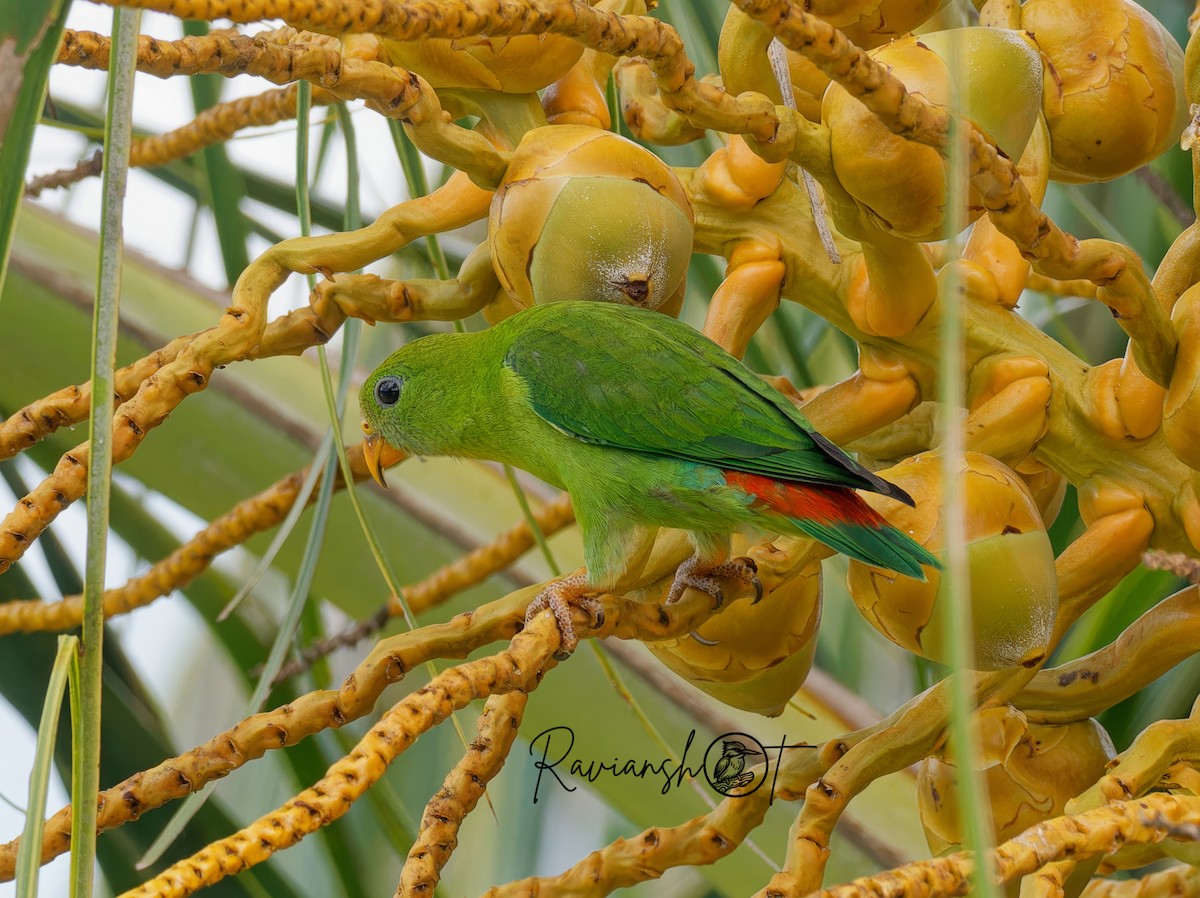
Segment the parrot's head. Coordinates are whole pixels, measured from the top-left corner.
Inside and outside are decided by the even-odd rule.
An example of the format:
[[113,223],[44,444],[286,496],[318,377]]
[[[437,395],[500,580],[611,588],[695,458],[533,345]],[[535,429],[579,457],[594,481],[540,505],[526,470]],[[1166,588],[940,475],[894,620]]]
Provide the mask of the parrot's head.
[[443,335],[424,337],[406,345],[392,355],[367,378],[360,391],[359,400],[363,416],[364,456],[368,469],[376,481],[383,485],[383,458],[389,447],[402,456],[456,455],[452,427],[454,400],[458,393],[462,365],[454,362],[461,357],[450,344],[460,335]]

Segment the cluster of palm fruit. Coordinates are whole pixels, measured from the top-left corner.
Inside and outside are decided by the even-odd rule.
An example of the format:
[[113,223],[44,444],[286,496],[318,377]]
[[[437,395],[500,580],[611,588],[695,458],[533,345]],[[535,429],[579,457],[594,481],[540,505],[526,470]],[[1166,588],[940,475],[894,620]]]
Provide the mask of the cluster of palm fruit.
[[[1157,606],[1109,648],[1055,669],[1041,669],[1074,622],[1139,564],[1147,549],[1200,555],[1200,246],[1194,224],[1181,235],[1151,279],[1128,246],[1066,234],[1038,208],[1050,182],[1108,181],[1146,165],[1180,141],[1199,159],[1191,112],[1200,101],[1200,41],[1183,51],[1167,29],[1131,0],[985,0],[963,26],[934,0],[734,0],[720,32],[719,71],[698,80],[679,37],[639,0],[398,1],[105,0],[186,17],[249,23],[281,17],[289,27],[251,37],[226,34],[139,47],[139,68],[161,75],[247,72],[281,83],[310,80],[316,102],[358,99],[402,124],[416,147],[459,172],[433,194],[397,205],[361,231],[281,242],[251,264],[235,284],[228,314],[209,332],[179,341],[122,374],[115,460],[127,458],[167,413],[227,363],[300,350],[323,341],[349,316],[375,321],[457,320],[479,312],[492,323],[529,306],[567,299],[625,303],[679,315],[693,253],[723,256],[727,275],[711,302],[703,331],[737,357],[783,300],[803,304],[856,342],[860,369],[837,385],[792,393],[816,428],[913,496],[915,507],[867,496],[894,525],[941,552],[946,507],[958,505],[965,525],[975,660],[970,676],[997,840],[995,876],[1006,883],[1040,870],[1031,888],[1046,894],[1119,891],[1090,874],[1154,857],[1146,842],[1190,858],[1181,842],[1200,821],[1194,769],[1200,720],[1168,721],[1147,730],[1119,760],[1094,717],[1190,655],[1195,585]],[[666,533],[626,598],[606,597],[605,619],[578,632],[642,639],[668,667],[731,706],[777,715],[804,681],[813,662],[827,547],[800,538],[742,543],[767,589],[762,603],[735,602],[716,615],[700,601],[649,613],[688,547]],[[931,849],[943,857],[850,885],[846,894],[956,894],[970,875],[958,805],[958,772],[946,740],[946,680],[880,723],[803,753],[780,772],[788,792],[804,800],[785,863],[764,894],[805,894],[820,887],[831,831],[848,802],[878,775],[921,762],[917,796]],[[710,815],[638,843],[619,843],[560,876],[516,882],[503,893],[601,893],[733,850],[754,827],[760,799],[729,799]],[[852,561],[848,589],[864,618],[891,642],[935,663],[949,660],[937,571],[924,584]],[[1106,305],[1130,338],[1125,356],[1091,367],[1013,311],[1033,282],[1052,292],[1088,296]],[[294,811],[318,801],[309,794],[146,884],[138,895],[187,894],[300,838],[315,825]],[[487,218],[487,234],[453,279],[393,281],[354,272],[421,237]],[[0,523],[0,570],[15,562],[61,509],[82,494],[83,446]],[[529,673],[552,668],[550,630],[530,627],[502,655],[515,665],[504,680],[463,664],[473,689],[452,704],[490,696],[480,735],[536,685]],[[295,110],[294,90],[267,109],[245,105],[134,149],[134,162],[186,151]],[[87,414],[87,389],[40,399],[0,426],[0,458]],[[365,714],[386,678],[380,658],[405,671],[422,656],[420,630],[400,649],[383,644],[356,676],[354,709]],[[962,318],[963,393],[940,396],[941,332],[949,303]],[[51,629],[75,624],[79,610],[33,602],[0,607],[3,629]],[[268,323],[267,298],[292,273],[324,275],[308,308]],[[937,419],[962,413],[964,448],[956,491],[943,495]],[[516,632],[527,590],[487,607],[472,647]],[[718,131],[725,144],[698,167],[672,168],[647,147],[692,141]],[[1048,535],[1071,483],[1086,527],[1056,559]],[[107,39],[68,32],[58,62],[104,68]],[[399,891],[412,895],[436,882],[440,867],[415,846]],[[164,584],[111,591],[105,607],[114,614],[163,594]],[[1197,886],[1186,865],[1141,881],[1145,895]],[[417,725],[390,711],[367,738],[393,745]],[[175,797],[168,788],[143,801],[153,771],[116,788],[145,806]],[[347,805],[373,780],[331,769]],[[641,143],[616,135],[605,91],[611,84],[627,127]],[[513,560],[511,544],[476,563],[476,577]],[[247,538],[246,527],[210,540],[208,555]],[[961,253],[932,245],[972,225]],[[102,827],[122,823],[120,808],[106,806]],[[701,845],[704,827],[716,828],[722,846]],[[484,766],[494,776],[510,743]],[[165,576],[165,590],[196,570]]]

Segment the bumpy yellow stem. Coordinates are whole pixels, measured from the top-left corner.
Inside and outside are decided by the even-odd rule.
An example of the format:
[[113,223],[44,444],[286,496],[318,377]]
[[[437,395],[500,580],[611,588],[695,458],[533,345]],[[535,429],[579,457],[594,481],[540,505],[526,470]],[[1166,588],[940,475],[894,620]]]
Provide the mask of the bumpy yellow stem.
[[[856,745],[895,726],[910,714],[923,714],[933,701],[945,701],[932,690],[877,724],[831,740],[819,747],[801,746],[787,750],[779,760],[772,790],[760,789],[747,796],[727,797],[710,812],[672,828],[651,827],[632,839],[618,839],[557,876],[524,879],[488,890],[486,898],[511,898],[533,894],[546,898],[595,898],[657,878],[675,866],[712,864],[735,850],[762,821],[773,800],[798,801],[805,797],[805,791]],[[770,574],[772,589],[779,575],[777,570]],[[765,557],[758,555],[761,573]]]
[[[402,589],[405,601],[414,613],[434,607],[446,598],[503,570],[535,545],[535,538],[529,523],[522,521],[500,535],[492,542],[441,568],[425,579]],[[565,493],[534,511],[533,518],[544,535],[548,536],[559,531],[575,520],[569,496]],[[403,613],[399,598],[393,597],[388,603],[389,613],[394,616]]]
[[[0,459],[10,458],[61,428],[75,425],[85,420],[90,411],[91,391],[90,383],[64,388],[25,407],[0,424]],[[267,328],[252,358],[266,358],[278,355],[297,355],[310,348],[327,342],[345,320],[346,314],[334,303],[322,302],[319,294],[310,307],[292,312],[273,321]],[[175,339],[164,347],[115,372],[115,397],[118,403],[131,399],[146,380],[173,360],[200,335],[189,335]],[[367,318],[375,309],[364,307],[359,311]]]
[[492,263],[488,245],[485,241],[468,255],[455,279],[449,280],[411,279],[403,281],[385,279],[373,274],[341,274],[318,284],[316,290],[318,296],[335,304],[350,315],[370,322],[381,321],[401,322],[425,320],[461,320],[481,310],[496,297],[501,285]]
[[[568,73],[546,89],[541,100],[550,124],[577,124],[608,130],[613,128],[604,88],[619,59],[611,54],[588,48]],[[644,15],[647,11],[646,0],[599,0],[590,4],[608,12],[624,15]]]
[[683,145],[701,138],[704,134],[703,129],[695,127],[683,114],[666,106],[649,64],[637,59],[625,59],[616,68],[614,74],[619,93],[623,120],[635,137],[642,141],[665,146]]
[[280,17],[297,27],[333,35],[368,32],[399,40],[472,35],[561,34],[575,39],[588,48],[615,56],[643,57],[653,68],[665,101],[699,127],[750,134],[763,141],[772,140],[779,126],[775,106],[762,94],[748,93],[735,97],[714,86],[697,81],[678,34],[669,25],[649,17],[620,15],[580,4],[553,4],[536,0],[410,0],[402,4],[374,0],[138,0],[121,4],[162,11],[186,18],[229,18],[236,22],[251,22]]
[[[963,123],[968,134],[970,158],[969,176],[999,231],[1013,241],[1039,272],[1059,279],[1086,278],[1100,286],[1099,299],[1112,309],[1122,327],[1130,334],[1141,370],[1162,387],[1169,381],[1177,340],[1169,322],[1169,308],[1154,292],[1134,252],[1118,244],[1099,240],[1079,241],[1059,229],[1033,202],[1013,163],[1001,155],[987,137],[970,123]],[[735,0],[738,6],[767,25],[786,46],[806,56],[876,114],[894,133],[939,148],[946,147],[950,118],[948,111],[908,92],[886,68],[849,42],[841,32],[787,0]]]
[[[130,153],[130,165],[136,167],[158,166],[228,139],[248,127],[260,127],[295,118],[296,88],[294,84],[280,90],[268,90],[257,96],[243,97],[206,109],[185,125],[158,136],[134,140]],[[90,68],[108,68],[108,37],[67,29],[59,54],[59,63]],[[93,173],[90,164],[32,181],[26,192],[34,196],[45,188],[65,186],[92,174],[98,174],[98,162]],[[288,28],[257,35],[261,41],[288,43],[295,33]],[[312,102],[319,104],[335,102],[335,97],[327,91],[317,88],[312,91]],[[348,51],[362,59],[374,58],[369,48],[360,43]],[[151,45],[173,47],[174,43],[155,42],[143,37],[143,48],[149,62]],[[332,46],[332,38],[311,34],[305,36],[307,41]],[[184,38],[194,48],[205,38]],[[239,71],[233,66],[228,73],[235,74]]]
[[1200,649],[1200,587],[1190,586],[1154,606],[1123,631],[1116,641],[1086,656],[1055,668],[1040,671],[1013,701],[1032,723],[1063,723],[1093,716],[1130,696]]
[[999,231],[1013,241],[1038,273],[1059,279],[1087,278],[1098,286],[1097,298],[1107,305],[1131,339],[1140,367],[1161,387],[1169,382],[1178,341],[1169,320],[1169,308],[1156,294],[1136,254],[1126,246],[1099,239],[1080,241],[1060,229],[1034,204],[1017,171],[977,129],[969,133],[971,181]]
[[[999,846],[990,854],[989,862],[996,883],[1008,883],[1065,857],[1080,859],[1108,853],[1125,844],[1159,843],[1176,826],[1200,823],[1200,799],[1157,794],[1137,801],[1120,802],[1076,816],[1063,816],[1032,827],[1023,834]],[[881,874],[862,878],[845,885],[820,891],[820,898],[939,898],[965,893],[977,869],[974,858],[963,852],[948,857],[918,862]],[[796,893],[768,890],[764,894],[773,898]]]
[[1081,898],[1198,898],[1200,894],[1200,868],[1185,864],[1181,864],[1135,879],[1120,880],[1106,879],[1097,879],[1088,884],[1081,894]]
[[[105,590],[103,602],[105,618],[129,612],[186,585],[208,568],[216,555],[279,523],[293,504],[305,477],[301,470],[275,484],[266,491],[236,506],[144,573],[120,587]],[[80,625],[83,596],[76,595],[54,602],[35,600],[11,601],[0,605],[0,633],[65,630]]]
[[477,698],[535,689],[544,673],[555,666],[553,654],[558,645],[558,632],[551,617],[543,614],[513,638],[509,648],[495,655],[450,668],[435,677],[427,686],[401,700],[372,727],[349,755],[333,765],[322,779],[273,812],[266,815],[230,837],[215,842],[137,888],[124,893],[124,898],[180,898],[264,861],[275,852],[292,846],[309,834],[339,818],[381,777],[393,760],[414,743],[419,736]]
[[[792,829],[785,868],[772,878],[764,895],[805,895],[819,889],[829,852],[829,840],[834,827],[851,799],[878,777],[904,768],[927,756],[943,743],[950,709],[950,683],[944,680],[910,702],[842,755],[805,793],[804,805]],[[1033,671],[1018,669],[987,674],[975,674],[972,686],[976,705],[1002,704],[1018,692],[1033,675]]]
[[[261,493],[240,503],[224,515],[216,519],[160,562],[122,586],[106,590],[103,597],[104,616],[108,618],[134,610],[187,585],[209,567],[217,555],[244,542],[254,535],[277,525],[288,514],[309,471],[305,469],[289,475]],[[82,596],[75,595],[56,602],[36,600],[15,600],[0,604],[0,633],[66,630],[80,625],[82,610]],[[370,478],[359,447],[350,447],[347,451],[356,483]],[[383,466],[394,464],[404,457],[392,450]],[[339,473],[335,489],[344,487]]]
[[1099,807],[1105,803],[1141,796],[1164,780],[1170,768],[1182,761],[1192,765],[1200,760],[1200,719],[1194,706],[1190,717],[1179,720],[1159,720],[1147,727],[1109,768],[1109,772],[1091,788],[1067,804],[1068,814]]
[[[525,590],[418,632],[400,634],[381,641],[337,690],[317,690],[281,707],[252,716],[190,751],[137,774],[99,794],[98,830],[102,832],[138,818],[142,813],[184,796],[275,749],[286,747],[325,729],[339,727],[368,713],[386,687],[402,679],[411,669],[435,658],[464,657],[475,649],[501,639],[509,639],[520,630],[525,607],[535,590]],[[41,858],[44,863],[70,849],[71,809],[68,805],[46,821]],[[19,838],[0,847],[0,881],[12,880],[19,842]]]
[[[258,95],[221,103],[201,112],[194,120],[183,126],[161,135],[137,140],[133,144],[130,162],[133,166],[148,167],[160,165],[185,157],[205,147],[226,141],[239,131],[247,128],[266,126],[294,118],[296,113],[297,85],[291,85],[285,88],[270,90]],[[334,101],[333,96],[324,90],[313,89],[310,100],[315,104],[326,104]]]
[[[436,606],[458,592],[476,584],[506,569],[536,543],[528,522],[522,521],[489,543],[445,565],[421,581],[400,589],[410,612],[418,613]],[[340,648],[357,644],[383,628],[389,620],[404,613],[404,606],[398,597],[392,595],[385,606],[372,617],[357,622],[341,632],[304,649],[299,659],[284,666],[277,675],[277,680],[287,679],[308,668],[315,661]],[[534,511],[533,516],[544,536],[550,536],[575,521],[568,494],[564,494]]]
[[[204,389],[213,370],[235,361],[295,353],[326,341],[345,319],[345,313],[326,297],[315,296],[314,305],[282,317],[271,328],[266,327],[267,300],[292,272],[312,273],[355,269],[400,248],[414,238],[465,224],[485,215],[491,194],[473,185],[461,171],[436,192],[385,211],[372,225],[355,232],[311,238],[295,238],[273,246],[244,270],[234,287],[231,303],[217,326],[188,339],[176,340],[169,349],[179,348],[154,371],[151,363],[138,363],[117,379],[118,386],[140,375],[144,377],[133,396],[121,402],[114,415],[114,465],[134,454],[147,432],[157,426],[190,394]],[[53,472],[0,523],[0,574],[19,558],[61,511],[82,496],[86,485],[87,443],[66,453]],[[27,445],[62,420],[54,406],[10,419],[3,429],[16,422],[16,435]],[[67,391],[76,411],[81,397]]]
[[[79,424],[88,417],[91,403],[91,382],[76,386],[68,386],[28,405],[0,423],[0,459],[11,458],[63,427]],[[135,395],[140,385],[152,374],[177,357],[180,351],[194,339],[192,335],[177,338],[166,346],[117,371],[114,379],[117,402],[123,402]]]
[[[279,83],[336,76],[342,62],[338,43],[323,35],[297,33],[290,28],[254,36],[249,36],[223,31],[171,41],[163,41],[147,36],[138,37],[137,70],[163,78],[181,75],[212,73],[230,76],[246,74],[255,75]],[[94,33],[66,30],[57,63],[104,70],[108,67],[109,38]]]
[[[100,794],[99,832],[122,825],[145,812],[198,789],[272,750],[290,745],[324,729],[338,727],[369,712],[385,687],[399,680],[415,666],[436,658],[462,658],[481,646],[514,636],[521,628],[527,606],[542,587],[534,585],[441,623],[382,640],[338,689],[312,692],[281,708],[255,715],[193,750],[134,776]],[[668,606],[603,595],[604,621],[598,626],[582,612],[576,613],[575,632],[582,636],[659,640],[681,636],[696,628],[714,613],[711,596],[690,589],[678,603]],[[670,574],[686,554],[685,539],[666,540],[647,563],[643,580],[630,582],[629,589],[642,588]],[[71,813],[69,805],[46,822],[42,853],[43,863],[69,849]],[[13,878],[19,839],[0,846],[0,882]],[[749,586],[737,580],[726,587],[726,605],[750,594]],[[548,651],[556,650],[559,640],[556,634]]]
[[[303,79],[328,92],[324,96],[345,100],[363,99],[377,113],[406,122],[417,145],[429,155],[470,174],[481,183],[494,188],[507,165],[507,154],[493,146],[483,135],[458,126],[449,121],[433,91],[420,76],[359,54],[345,56],[338,41],[328,36],[285,28],[253,37],[224,31],[167,42],[145,37],[139,39],[138,70],[162,77],[211,73],[228,76],[251,74],[282,85]],[[108,58],[101,51],[107,38],[84,32],[71,32],[58,61],[104,69]]]
[[477,736],[468,747],[465,755],[447,776],[442,786],[426,806],[417,838],[409,852],[396,893],[396,898],[427,895],[437,887],[441,870],[458,844],[458,831],[467,814],[473,810],[488,784],[500,771],[515,740],[528,697],[526,690],[490,696],[477,724]]
[[762,23],[787,47],[803,55],[862,102],[897,134],[940,148],[945,146],[948,138],[950,118],[948,111],[909,93],[898,79],[860,48],[851,43],[841,31],[815,15],[809,14],[802,5],[783,0],[733,0],[737,6]]
[[[166,365],[140,388],[136,396],[118,407],[114,421],[113,464],[123,462],[135,451],[148,431],[162,422],[187,395],[202,390],[226,347],[233,347],[236,354],[244,356],[246,344],[235,337],[238,327],[234,325],[220,329],[231,336],[227,344],[217,346],[202,337],[190,344],[175,361]],[[0,574],[17,561],[57,515],[85,493],[89,446],[85,442],[64,455],[50,476],[19,502],[16,508],[0,524]]]
[[492,888],[486,893],[485,898],[516,898],[535,894],[543,898],[600,898],[617,890],[661,877],[669,869],[679,866],[696,866],[714,863],[735,850],[762,821],[770,804],[768,795],[761,789],[752,795],[723,800],[713,811],[675,827],[652,827],[629,839],[619,839],[602,849],[594,852],[558,876],[528,878]]

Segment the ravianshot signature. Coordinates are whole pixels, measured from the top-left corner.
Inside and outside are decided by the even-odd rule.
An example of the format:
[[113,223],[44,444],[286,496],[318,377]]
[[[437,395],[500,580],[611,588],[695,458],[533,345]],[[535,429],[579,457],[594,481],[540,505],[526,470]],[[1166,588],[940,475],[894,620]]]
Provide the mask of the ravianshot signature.
[[748,734],[736,732],[722,734],[711,741],[701,757],[693,747],[697,733],[692,729],[677,760],[665,759],[655,761],[642,758],[590,758],[575,753],[576,741],[574,730],[567,726],[554,726],[543,731],[530,740],[529,751],[537,771],[532,800],[537,804],[544,783],[550,785],[547,773],[565,792],[573,792],[578,787],[564,778],[564,774],[594,783],[602,777],[643,779],[659,786],[661,794],[665,795],[688,780],[702,776],[715,791],[725,796],[742,797],[755,793],[769,778],[772,800],[783,749],[797,747],[782,739],[778,745],[766,746]]

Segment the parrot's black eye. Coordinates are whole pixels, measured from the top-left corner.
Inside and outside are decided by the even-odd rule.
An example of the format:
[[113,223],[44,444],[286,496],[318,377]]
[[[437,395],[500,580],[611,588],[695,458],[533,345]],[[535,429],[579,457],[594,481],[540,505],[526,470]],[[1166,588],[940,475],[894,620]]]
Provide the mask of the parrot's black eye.
[[393,406],[399,401],[402,382],[400,378],[392,376],[385,376],[375,383],[374,394],[377,403],[384,408],[389,408]]

